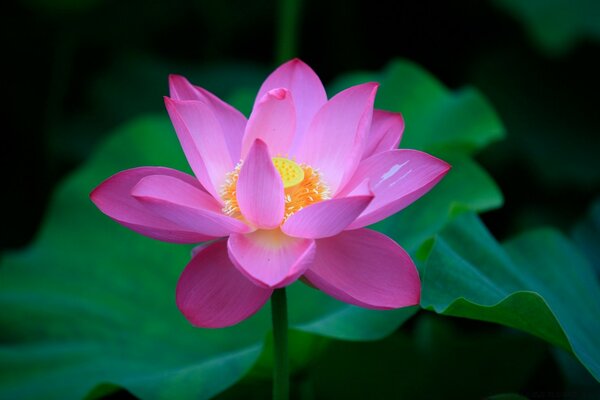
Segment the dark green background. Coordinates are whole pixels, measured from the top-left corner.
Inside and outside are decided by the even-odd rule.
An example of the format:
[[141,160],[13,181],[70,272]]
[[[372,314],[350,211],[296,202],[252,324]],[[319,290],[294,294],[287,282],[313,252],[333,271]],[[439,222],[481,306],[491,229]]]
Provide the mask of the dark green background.
[[[600,5],[592,0],[564,1],[419,1],[407,2],[313,1],[304,2],[298,15],[298,56],[310,65],[333,92],[342,88],[338,77],[351,72],[389,70],[390,61],[399,57],[414,60],[452,90],[468,85],[477,87],[494,107],[506,130],[506,139],[490,144],[475,156],[496,181],[504,195],[504,205],[481,216],[495,238],[503,240],[537,227],[552,226],[571,238],[599,272],[600,226],[600,115],[598,111],[600,87]],[[0,251],[19,249],[31,241],[47,213],[49,198],[56,184],[87,159],[105,138],[122,124],[146,113],[165,114],[162,97],[167,94],[167,73],[180,73],[223,97],[246,105],[257,86],[276,65],[278,3],[266,1],[174,1],[18,0],[6,5],[0,17],[4,74],[3,134],[0,142],[2,177]],[[421,312],[382,342],[350,343],[296,332],[297,366],[293,385],[296,398],[332,398],[343,393],[361,398],[369,393],[376,398],[477,398],[495,393],[520,392],[532,398],[593,398],[599,384],[567,354],[528,335],[494,325]],[[269,396],[268,346],[257,366],[241,382],[221,395],[225,398]],[[482,312],[477,306],[451,303],[455,298],[449,293],[447,298],[426,297],[422,306],[439,313],[472,317]],[[449,261],[443,232],[432,250],[450,268],[461,268]],[[493,317],[479,318],[527,330],[504,315]],[[538,336],[565,348],[558,330]],[[138,153],[148,156],[140,149],[122,149],[121,160]],[[531,235],[505,245],[510,250],[531,239]],[[484,206],[472,206],[477,212],[499,205],[493,201]],[[410,144],[411,124],[407,119],[406,142]],[[398,110],[418,114],[407,103]],[[428,269],[431,278],[445,270]],[[388,334],[395,325],[378,328]],[[432,119],[444,111],[432,109]],[[128,397],[123,390],[112,397]],[[495,250],[488,260],[503,254]],[[173,262],[185,261],[178,253]],[[175,280],[179,265],[170,273]],[[65,225],[64,235],[72,234]]]

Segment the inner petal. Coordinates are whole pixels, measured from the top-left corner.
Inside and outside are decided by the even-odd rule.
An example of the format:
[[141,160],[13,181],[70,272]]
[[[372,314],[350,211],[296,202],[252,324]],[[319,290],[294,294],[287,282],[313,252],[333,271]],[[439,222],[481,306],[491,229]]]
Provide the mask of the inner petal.
[[[283,181],[285,198],[285,210],[284,221],[291,215],[308,206],[321,201],[326,200],[331,198],[329,187],[323,182],[321,175],[317,170],[306,164],[299,164],[290,159],[282,157],[273,157],[272,160]],[[226,215],[243,220],[236,197],[236,189],[242,162],[239,162],[235,169],[227,174],[225,182],[221,188],[220,195],[224,202],[224,206],[222,210]]]

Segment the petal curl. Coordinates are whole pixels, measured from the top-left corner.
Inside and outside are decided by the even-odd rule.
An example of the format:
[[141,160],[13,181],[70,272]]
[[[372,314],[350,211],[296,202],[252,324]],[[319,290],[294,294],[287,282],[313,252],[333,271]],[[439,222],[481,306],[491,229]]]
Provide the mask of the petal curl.
[[366,143],[362,158],[365,159],[375,154],[389,150],[397,149],[401,140],[404,129],[404,121],[402,115],[399,113],[390,112],[381,110],[374,110],[370,132],[367,136]]
[[370,128],[373,110],[373,103],[378,85],[373,82],[349,88],[336,95],[318,111],[308,129],[295,155],[299,161],[318,169],[322,174],[324,180],[335,198],[337,192],[352,175],[361,158],[364,148],[367,133]]
[[222,213],[220,207],[210,195],[179,179],[165,175],[151,175],[143,178],[133,187],[131,194],[148,208],[152,212],[191,230],[213,237],[219,237],[228,236],[231,232],[243,233],[251,230],[245,223]]
[[277,88],[269,91],[256,103],[248,122],[243,140],[242,149],[242,158],[245,158],[255,139],[261,138],[268,146],[270,151],[275,155],[287,155],[290,149],[295,132],[296,122],[296,118],[294,104],[291,93],[287,89]]
[[313,70],[306,64],[298,59],[294,59],[283,64],[272,73],[269,76],[262,85],[256,98],[256,102],[260,101],[267,92],[273,89],[280,88],[287,88],[292,94],[296,112],[296,132],[293,147],[296,147],[308,128],[310,123],[317,112],[327,101],[327,96],[324,88],[319,78]]
[[438,183],[450,169],[449,164],[422,151],[401,149],[382,152],[362,161],[351,180],[340,195],[340,197],[352,192],[354,187],[359,185],[365,180],[369,180],[374,194],[374,199],[358,218],[348,228],[355,229],[375,223],[401,210],[422,196]]
[[242,275],[229,260],[226,243],[223,239],[198,250],[179,278],[176,294],[176,302],[178,307],[189,322],[198,327],[211,328],[220,328],[233,325],[249,317],[258,311],[268,300],[273,290],[256,286]]
[[[197,232],[168,219],[149,208],[131,195],[132,188],[145,177],[153,175],[165,175],[181,181],[202,192],[202,187],[195,178],[181,172],[172,169],[159,167],[141,167],[123,171],[116,174],[107,179],[92,191],[90,197],[93,203],[105,214],[119,223],[143,235],[159,240],[178,243],[196,243],[212,239],[215,237]],[[213,207],[218,207],[216,201]]]
[[261,139],[256,139],[241,167],[236,189],[237,193],[237,199],[241,213],[254,226],[265,229],[271,229],[279,226],[283,218],[284,212],[284,189],[282,180],[272,161],[267,145]]
[[245,116],[239,111],[220,99],[212,93],[200,87],[192,85],[187,79],[182,76],[176,75],[169,75],[169,81],[170,97],[176,100],[199,100],[211,105],[213,111],[217,119],[221,125],[230,155],[235,164],[241,159],[241,145],[247,120]]
[[348,303],[371,309],[391,309],[415,305],[420,301],[421,286],[417,270],[409,255],[395,242],[381,233],[366,229],[346,231],[337,236],[317,241],[317,252],[314,260],[304,276],[312,285],[335,298]]
[[372,200],[373,195],[363,195],[361,196],[351,196],[342,198],[327,200],[314,204],[302,209],[289,217],[282,226],[282,231],[288,235],[296,237],[315,239],[328,237],[336,235],[343,231],[347,227],[361,214]]
[[262,287],[273,288],[283,287],[293,282],[306,271],[314,256],[315,250],[314,240],[288,237],[278,229],[272,230],[260,230],[247,234],[232,234],[228,241],[228,248],[231,260],[242,273],[256,284]]

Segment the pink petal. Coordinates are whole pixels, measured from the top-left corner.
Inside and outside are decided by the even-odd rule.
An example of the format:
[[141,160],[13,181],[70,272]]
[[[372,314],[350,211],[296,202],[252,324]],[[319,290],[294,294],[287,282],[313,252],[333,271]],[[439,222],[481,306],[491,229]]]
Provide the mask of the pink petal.
[[369,180],[371,189],[375,196],[371,203],[355,221],[350,225],[349,229],[359,228],[379,221],[399,211],[409,205],[427,192],[440,181],[450,168],[448,164],[428,154],[419,151],[401,149],[403,150],[392,150],[381,153],[362,161],[351,180],[339,196],[352,193],[354,188],[365,180]]
[[228,246],[230,258],[239,270],[249,279],[259,286],[271,288],[283,287],[291,283],[304,273],[312,261],[315,251],[315,245],[314,240],[294,238],[285,235],[278,229],[273,230],[260,230],[247,234],[233,234],[229,237]]
[[260,139],[266,142],[271,152],[275,155],[280,155],[287,156],[295,133],[295,118],[296,120],[294,105],[290,92],[286,89],[279,88],[268,91],[255,105],[247,125],[242,147],[242,159],[246,156],[255,139]]
[[233,107],[226,103],[210,92],[200,87],[194,86],[184,77],[177,75],[169,75],[170,97],[176,100],[199,100],[211,106],[217,119],[221,125],[222,130],[224,133],[231,158],[235,164],[241,159],[241,145],[245,127],[247,122],[246,118],[243,114]]
[[421,286],[417,270],[409,255],[395,242],[383,234],[366,229],[351,231],[346,231],[335,237],[318,240],[316,257],[304,276],[314,286],[335,298],[348,303],[371,309],[391,309],[419,304]]
[[267,92],[273,89],[282,88],[288,89],[293,95],[296,114],[296,132],[293,146],[296,147],[300,139],[304,134],[313,118],[317,112],[327,101],[327,96],[323,86],[320,80],[313,70],[307,65],[298,59],[294,59],[282,65],[277,69],[265,80],[258,93],[256,101],[260,101]]
[[213,237],[222,237],[234,232],[240,233],[249,232],[250,228],[243,222],[223,214],[220,207],[210,195],[183,181],[167,175],[153,175],[142,178],[132,189],[131,194],[154,213],[174,222],[180,226]]
[[298,237],[315,239],[328,237],[336,235],[340,233],[358,217],[368,205],[374,196],[371,195],[363,195],[327,200],[314,204],[302,209],[289,217],[282,226],[282,231],[288,235]]
[[101,183],[90,195],[92,202],[105,214],[119,223],[143,235],[159,240],[178,243],[197,243],[215,238],[180,225],[156,213],[131,195],[132,188],[143,178],[152,175],[166,175],[182,181],[202,192],[202,187],[195,178],[181,172],[167,168],[153,167],[141,167],[120,172]]
[[397,149],[401,139],[404,128],[404,121],[401,114],[379,110],[374,110],[371,128],[366,141],[366,146],[362,158],[365,159],[375,154],[389,150]]
[[219,328],[234,325],[256,313],[269,299],[273,290],[258,287],[245,278],[234,266],[229,259],[227,252],[226,241],[220,240],[198,250],[183,272],[178,282],[176,296],[177,306],[190,323],[198,327],[211,328]]
[[233,170],[238,160],[233,160],[230,154],[227,142],[225,138],[228,133],[223,131],[223,127],[216,116],[213,107],[201,101],[182,101],[165,98],[165,103],[170,116],[189,163],[197,177],[208,192],[220,202],[219,189],[225,180],[227,173]]
[[236,189],[238,202],[242,215],[254,226],[265,229],[275,228],[281,223],[284,213],[284,191],[282,179],[273,163],[266,144],[258,138],[252,146],[241,168]]
[[349,88],[335,96],[319,110],[308,129],[298,150],[296,156],[299,161],[307,164],[319,170],[334,196],[337,192],[351,176],[359,162],[364,148],[366,135],[370,127],[374,100],[378,85],[373,82]]

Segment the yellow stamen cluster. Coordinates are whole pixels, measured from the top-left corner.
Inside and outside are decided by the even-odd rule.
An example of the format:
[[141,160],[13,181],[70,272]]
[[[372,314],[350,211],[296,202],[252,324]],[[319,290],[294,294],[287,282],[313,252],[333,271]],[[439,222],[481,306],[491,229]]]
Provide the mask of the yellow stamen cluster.
[[[284,189],[285,207],[284,220],[301,209],[310,205],[330,198],[330,194],[329,190],[322,180],[319,172],[311,167],[304,164],[298,164],[290,159],[279,157],[273,157],[273,163],[281,176],[284,184]],[[237,164],[235,169],[227,174],[226,179],[221,189],[220,195],[224,202],[224,206],[222,210],[225,214],[243,221],[243,217],[239,208],[236,195],[236,189],[242,162]]]

